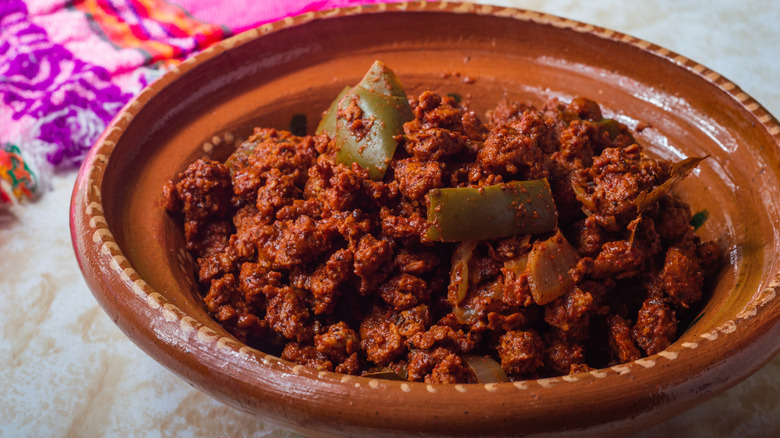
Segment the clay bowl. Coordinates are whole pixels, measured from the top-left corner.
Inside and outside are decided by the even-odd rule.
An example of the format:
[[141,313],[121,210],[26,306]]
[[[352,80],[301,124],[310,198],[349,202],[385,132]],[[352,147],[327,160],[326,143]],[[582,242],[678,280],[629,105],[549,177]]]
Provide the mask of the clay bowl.
[[[658,423],[738,383],[771,359],[780,348],[780,300],[777,295],[780,260],[780,177],[780,124],[731,81],[703,66],[647,42],[590,25],[521,10],[450,3],[403,3],[308,14],[260,27],[223,42],[182,63],[131,101],[104,133],[84,163],[74,189],[70,216],[73,244],[86,281],[104,310],[140,348],[191,384],[236,408],[262,416],[270,422],[310,434],[391,435],[529,435],[557,432],[575,436],[619,434]],[[465,97],[479,115],[504,97],[540,104],[552,95],[566,100],[585,95],[600,102],[605,113],[635,128],[640,121],[651,125],[636,136],[651,154],[673,159],[710,154],[710,158],[675,190],[696,211],[708,209],[710,218],[698,231],[704,240],[716,240],[728,256],[699,318],[666,351],[634,362],[571,376],[503,384],[435,385],[346,376],[297,366],[243,345],[219,326],[204,310],[179,226],[161,208],[161,186],[199,156],[225,158],[254,125],[287,128],[293,115],[304,114],[312,132],[323,109],[345,84],[355,84],[375,59],[382,59],[398,73],[410,95],[428,88]]]

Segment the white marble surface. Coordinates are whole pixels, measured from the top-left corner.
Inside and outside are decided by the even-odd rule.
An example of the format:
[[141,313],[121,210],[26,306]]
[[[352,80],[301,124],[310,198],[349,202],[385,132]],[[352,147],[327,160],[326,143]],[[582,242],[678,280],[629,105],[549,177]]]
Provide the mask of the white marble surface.
[[[68,225],[68,205],[75,172],[66,172],[55,177],[52,190],[37,202],[0,214],[0,381],[0,437],[31,436],[35,437],[168,436],[214,437],[219,436],[297,436],[225,406],[194,389],[145,355],[118,330],[96,303],[80,275],[71,247]],[[738,84],[775,115],[780,117],[780,3],[772,0],[718,1],[673,0],[634,2],[623,0],[514,0],[492,0],[484,3],[533,9],[599,25],[651,41],[710,67]],[[752,377],[728,391],[667,422],[640,433],[635,437],[678,436],[750,437],[780,436],[780,355]]]

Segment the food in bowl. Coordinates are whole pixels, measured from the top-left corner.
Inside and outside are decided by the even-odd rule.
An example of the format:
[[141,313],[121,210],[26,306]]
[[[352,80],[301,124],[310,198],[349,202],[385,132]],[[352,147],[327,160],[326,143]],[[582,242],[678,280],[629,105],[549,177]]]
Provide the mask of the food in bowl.
[[409,100],[394,72],[378,61],[357,86],[345,88],[325,113],[315,136],[259,127],[226,162],[198,159],[164,187],[166,210],[181,217],[188,250],[195,256],[206,308],[230,333],[249,345],[298,364],[341,373],[440,383],[513,381],[570,374],[634,360],[666,349],[695,316],[707,282],[719,268],[720,254],[716,244],[698,239],[689,207],[671,194],[672,186],[695,167],[701,157],[675,163],[646,156],[627,126],[603,116],[598,103],[582,97],[566,103],[554,98],[539,108],[519,102],[499,102],[484,122],[457,97],[427,91]]

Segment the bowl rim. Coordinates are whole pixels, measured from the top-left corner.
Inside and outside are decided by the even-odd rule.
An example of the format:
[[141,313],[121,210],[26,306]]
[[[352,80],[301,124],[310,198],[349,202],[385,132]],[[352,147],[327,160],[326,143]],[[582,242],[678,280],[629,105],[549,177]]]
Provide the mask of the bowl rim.
[[[225,336],[188,315],[145,282],[122,252],[104,216],[100,193],[106,168],[114,148],[131,121],[157,93],[194,68],[225,51],[280,30],[302,25],[315,20],[326,20],[362,14],[379,14],[389,12],[424,12],[487,15],[514,19],[521,23],[530,23],[570,30],[629,45],[674,64],[714,86],[734,100],[780,148],[780,123],[758,102],[725,77],[698,63],[657,45],[616,31],[553,15],[515,8],[450,2],[431,3],[423,2],[382,3],[306,13],[254,28],[220,42],[185,60],[148,86],[124,106],[92,147],[79,172],[73,191],[70,210],[70,232],[79,266],[96,299],[107,312],[117,305],[116,300],[129,300],[141,306],[128,318],[116,322],[129,337],[158,361],[181,376],[189,374],[172,357],[159,357],[162,346],[144,345],[133,325],[155,322],[178,329],[178,338],[159,341],[173,345],[195,342],[214,357],[223,357],[226,363],[252,362],[271,375],[270,380],[258,380],[254,386],[268,392],[273,379],[296,376],[300,382],[291,386],[336,393],[358,390],[370,393],[379,389],[417,397],[434,405],[443,394],[449,400],[465,400],[477,393],[490,393],[499,402],[505,402],[519,393],[534,396],[577,397],[564,389],[573,383],[609,379],[628,379],[650,382],[653,369],[669,371],[672,361],[686,362],[685,356],[695,349],[697,354],[713,354],[717,342],[731,341],[737,350],[750,351],[754,358],[752,363],[727,381],[714,383],[706,389],[696,387],[697,379],[703,377],[703,367],[674,394],[678,404],[690,403],[694,397],[712,395],[734,385],[770,360],[780,350],[780,343],[769,344],[766,340],[770,334],[780,335],[780,304],[776,298],[780,285],[780,275],[776,276],[743,310],[717,327],[686,342],[677,341],[660,353],[627,363],[574,375],[506,383],[455,385],[400,382],[319,371],[291,363],[249,347],[229,336]],[[199,363],[199,379],[208,374],[219,380],[247,383],[234,372]],[[752,342],[740,327],[749,323],[764,343]],[[615,399],[600,411],[619,409],[619,384],[612,393]],[[119,278],[120,289],[106,276]],[[633,419],[643,421],[643,412],[636,412]],[[225,396],[205,390],[230,403]],[[376,398],[377,403],[390,403],[382,397]],[[457,416],[450,416],[446,421],[457,421]],[[242,409],[254,411],[252,407],[241,405]],[[723,366],[734,366],[728,359]],[[667,389],[655,388],[659,394]]]

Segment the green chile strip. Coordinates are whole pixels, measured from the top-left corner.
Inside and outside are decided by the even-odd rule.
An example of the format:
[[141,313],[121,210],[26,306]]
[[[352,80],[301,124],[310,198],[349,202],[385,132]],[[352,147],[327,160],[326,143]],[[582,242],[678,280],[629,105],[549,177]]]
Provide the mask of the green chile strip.
[[[354,101],[362,112],[361,120],[367,125],[366,132],[359,134],[354,129],[354,121],[348,121],[336,115],[334,139],[339,148],[336,158],[337,162],[348,165],[354,162],[369,171],[370,178],[374,180],[382,179],[398,144],[397,136],[403,133],[403,124],[414,117],[406,95],[398,78],[393,71],[380,61],[376,61],[358,85],[347,92],[337,103],[338,113],[344,110]],[[323,130],[327,131],[332,110],[324,116],[325,126]]]
[[332,102],[328,109],[325,113],[316,130],[316,134],[326,133],[332,137],[335,135],[338,106],[343,97],[353,88],[347,85],[337,96]]
[[450,188],[434,189],[428,192],[427,220],[429,225],[427,236],[430,240],[451,242],[458,241],[495,239],[521,234],[540,234],[554,231],[557,225],[557,212],[547,178],[527,181],[516,181],[477,188]]

